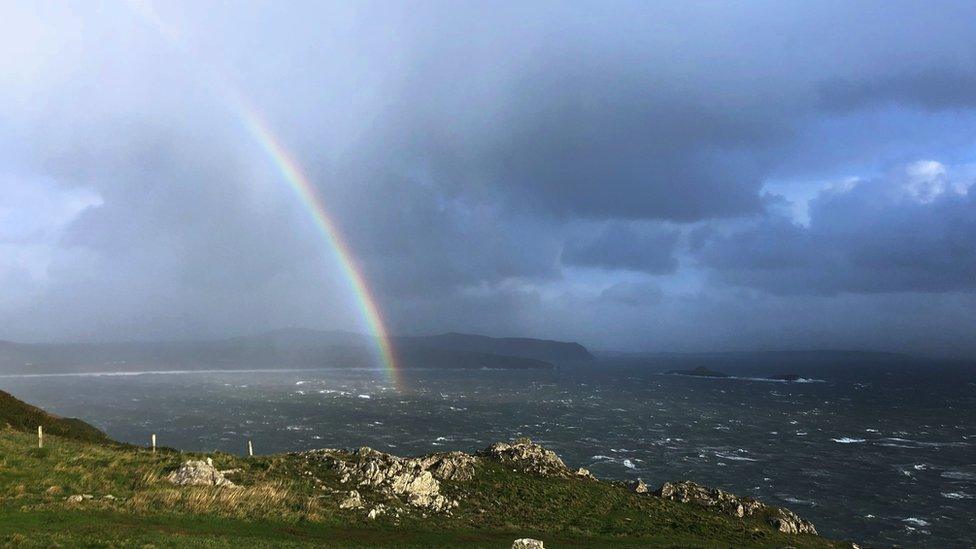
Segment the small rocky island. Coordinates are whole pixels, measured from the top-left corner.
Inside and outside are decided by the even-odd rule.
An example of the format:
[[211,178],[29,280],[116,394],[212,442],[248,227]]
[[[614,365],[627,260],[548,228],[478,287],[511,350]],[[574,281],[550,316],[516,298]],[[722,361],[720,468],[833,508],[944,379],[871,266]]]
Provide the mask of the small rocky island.
[[687,370],[672,370],[666,373],[676,375],[702,377],[724,378],[729,377],[727,374],[709,369],[703,366],[700,366],[693,369]]
[[800,375],[796,374],[778,374],[774,375],[768,376],[768,379],[773,380],[794,382],[803,379]]

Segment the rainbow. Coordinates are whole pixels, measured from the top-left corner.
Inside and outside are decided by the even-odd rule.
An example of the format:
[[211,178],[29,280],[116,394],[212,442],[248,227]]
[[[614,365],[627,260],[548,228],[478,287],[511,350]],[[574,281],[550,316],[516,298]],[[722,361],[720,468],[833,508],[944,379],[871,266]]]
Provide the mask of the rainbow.
[[[243,95],[226,80],[218,78],[216,70],[208,66],[202,72],[215,91],[220,93],[232,110],[242,121],[249,133],[274,163],[284,180],[292,190],[313,220],[318,231],[324,241],[332,251],[357,302],[363,319],[376,342],[379,358],[389,379],[398,391],[402,388],[396,358],[381,314],[354,257],[311,182],[285,146],[259,114],[245,99]],[[148,2],[129,2],[129,6],[175,47],[197,63],[202,63],[202,58],[192,52],[174,29],[163,22]]]
[[357,301],[363,317],[376,341],[381,360],[391,380],[398,389],[401,387],[396,360],[385,325],[374,298],[369,291],[368,286],[338,228],[330,216],[315,189],[298,164],[255,111],[244,109],[241,103],[241,108],[237,109],[250,133],[274,162],[284,180],[289,185],[313,219],[319,232],[334,254]]

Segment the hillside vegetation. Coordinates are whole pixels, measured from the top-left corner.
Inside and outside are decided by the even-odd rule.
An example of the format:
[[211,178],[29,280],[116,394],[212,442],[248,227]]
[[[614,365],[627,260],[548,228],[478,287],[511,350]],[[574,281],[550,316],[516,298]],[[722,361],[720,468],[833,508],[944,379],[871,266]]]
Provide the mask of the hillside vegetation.
[[42,427],[45,434],[58,436],[81,441],[109,443],[110,439],[101,431],[79,419],[59,417],[19,400],[8,393],[0,390],[0,428],[6,428],[11,430],[35,432],[38,426]]
[[[417,458],[400,458],[372,450],[317,450],[303,453],[245,457],[223,454],[200,455],[159,448],[157,452],[89,439],[84,430],[66,430],[63,436],[51,436],[40,450],[31,426],[3,415],[0,436],[0,544],[19,546],[53,546],[262,547],[320,546],[339,547],[509,547],[515,538],[530,537],[544,540],[547,547],[851,547],[815,535],[779,533],[763,515],[740,517],[642,492],[619,483],[602,482],[565,466],[556,455],[528,441],[496,444],[475,456],[454,452]],[[16,406],[15,418],[34,419],[20,405],[3,407],[4,414]]]

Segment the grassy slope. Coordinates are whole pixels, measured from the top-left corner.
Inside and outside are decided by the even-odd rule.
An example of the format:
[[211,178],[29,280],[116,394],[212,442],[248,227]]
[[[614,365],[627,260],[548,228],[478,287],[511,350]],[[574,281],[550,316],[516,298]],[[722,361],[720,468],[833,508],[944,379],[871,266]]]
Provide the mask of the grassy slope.
[[111,441],[106,435],[94,427],[78,419],[59,417],[19,400],[8,393],[0,390],[0,427],[6,426],[18,431],[35,432],[38,426],[42,426],[45,434],[56,435],[83,441],[107,443]]
[[[442,492],[461,501],[453,516],[439,515],[423,516],[419,510],[410,510],[397,519],[392,514],[370,522],[364,518],[365,510],[338,510],[341,494],[315,487],[317,477],[323,486],[341,488],[333,470],[295,456],[279,455],[244,458],[222,454],[212,455],[218,468],[242,468],[235,480],[245,489],[175,488],[161,478],[192,455],[165,449],[153,454],[145,450],[52,437],[41,451],[32,435],[7,429],[0,432],[0,544],[83,546],[252,546],[299,546],[508,547],[516,537],[538,537],[550,547],[608,546],[631,547],[818,547],[845,546],[812,536],[784,536],[758,522],[722,516],[677,503],[633,494],[621,486],[591,481],[544,478],[514,473],[494,463],[485,464],[472,482],[442,482]],[[85,493],[96,498],[75,504],[64,501],[67,495]],[[366,502],[382,501],[382,496],[360,489]],[[101,498],[108,493],[120,498],[112,502]]]

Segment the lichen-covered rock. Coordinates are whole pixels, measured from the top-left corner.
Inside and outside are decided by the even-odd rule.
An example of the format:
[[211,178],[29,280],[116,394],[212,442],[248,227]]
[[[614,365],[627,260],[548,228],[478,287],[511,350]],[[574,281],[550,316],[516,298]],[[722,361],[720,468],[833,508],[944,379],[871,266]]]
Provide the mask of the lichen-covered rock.
[[576,477],[583,478],[590,480],[597,480],[595,476],[588,470],[584,468],[580,467],[574,473]]
[[800,517],[795,513],[789,509],[776,507],[768,507],[771,511],[770,515],[766,519],[769,524],[781,532],[789,534],[812,534],[817,535],[817,531],[812,523]]
[[395,495],[406,496],[408,504],[418,507],[426,508],[436,511],[442,511],[458,506],[456,501],[449,500],[440,494],[440,484],[433,476],[430,471],[418,471],[409,467],[406,471],[390,478],[389,487]]
[[464,481],[471,480],[474,476],[478,458],[463,452],[455,451],[451,452],[432,454],[418,459],[420,467],[425,470],[429,470],[435,477],[441,480]]
[[544,549],[544,545],[542,541],[529,538],[521,538],[514,541],[512,545],[512,549]]
[[349,492],[347,496],[339,505],[340,509],[358,509],[364,507],[363,502],[360,493],[354,490]]
[[212,460],[208,458],[206,461],[200,460],[189,460],[183,463],[179,468],[168,475],[167,480],[172,483],[181,486],[210,486],[225,487],[229,488],[236,487],[234,483],[224,477],[220,471],[213,467]]
[[637,478],[636,482],[631,483],[630,486],[635,493],[642,494],[646,494],[650,491],[648,487],[641,478]]
[[762,504],[750,498],[741,498],[724,490],[710,488],[691,481],[673,483],[665,482],[657,493],[660,497],[684,503],[691,503],[699,506],[713,508],[723,513],[735,516],[740,518],[752,513],[747,512],[746,507],[761,506]]
[[532,442],[527,438],[523,437],[511,444],[500,442],[494,444],[478,452],[479,456],[498,461],[515,465],[525,471],[543,476],[571,477],[575,474],[570,470],[556,453]]
[[[354,481],[360,486],[368,487],[400,498],[410,505],[434,511],[445,511],[458,506],[458,502],[445,497],[440,491],[440,484],[431,469],[446,477],[455,479],[473,476],[473,461],[449,454],[435,454],[421,458],[402,458],[363,446],[352,455],[338,450],[318,450],[302,454],[307,458],[327,461],[340,475],[343,483]],[[465,467],[470,467],[470,473]]]
[[374,520],[380,516],[386,513],[386,506],[382,504],[378,504],[378,505],[371,509],[367,514],[367,519]]
[[660,497],[684,503],[688,503],[717,510],[719,512],[741,518],[749,516],[762,516],[769,525],[783,533],[796,534],[818,534],[812,523],[803,519],[788,509],[769,506],[752,498],[738,496],[720,489],[711,488],[689,481],[672,483],[664,483],[657,493]]

